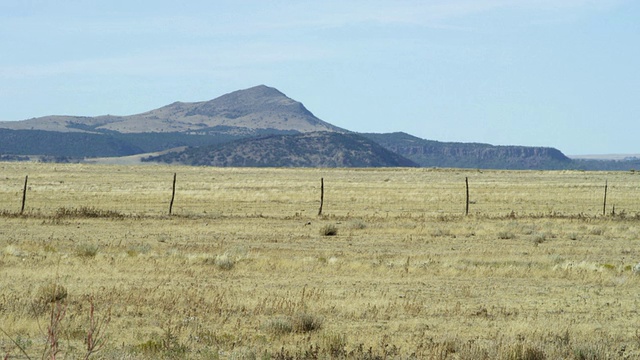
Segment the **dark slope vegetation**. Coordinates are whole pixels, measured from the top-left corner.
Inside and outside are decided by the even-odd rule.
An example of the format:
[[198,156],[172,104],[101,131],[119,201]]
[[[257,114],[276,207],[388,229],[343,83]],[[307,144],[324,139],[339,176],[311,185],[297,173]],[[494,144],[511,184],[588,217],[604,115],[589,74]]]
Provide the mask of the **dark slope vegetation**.
[[136,154],[144,152],[141,148],[126,141],[113,137],[96,134],[82,133],[65,133],[48,131],[32,130],[16,130],[0,129],[0,154],[21,155],[42,155],[62,157],[73,157],[78,158],[87,157],[110,156],[122,156]]
[[274,135],[260,138],[244,139],[220,145],[195,148],[190,148],[184,151],[146,158],[142,161],[155,161],[167,163],[177,163],[187,165],[198,165],[240,167],[250,166],[255,167],[413,167],[418,166],[414,162],[387,150],[374,142],[355,134],[347,134],[328,132],[316,132],[296,135]]
[[478,143],[464,143],[442,142],[426,140],[400,132],[385,134],[360,134],[369,139],[378,143],[387,149],[414,161],[424,167],[448,167],[471,168],[500,169],[567,169],[575,167],[575,163],[558,150],[553,148],[516,146],[496,146]]
[[115,157],[162,151],[177,147],[189,146],[193,147],[220,144],[248,137],[253,137],[268,134],[283,134],[298,133],[293,131],[263,130],[248,129],[245,131],[236,131],[232,134],[213,128],[205,135],[178,133],[119,133],[115,132],[85,133],[61,132],[34,130],[12,130],[0,128],[0,154],[9,155],[39,155],[80,159],[91,157]]

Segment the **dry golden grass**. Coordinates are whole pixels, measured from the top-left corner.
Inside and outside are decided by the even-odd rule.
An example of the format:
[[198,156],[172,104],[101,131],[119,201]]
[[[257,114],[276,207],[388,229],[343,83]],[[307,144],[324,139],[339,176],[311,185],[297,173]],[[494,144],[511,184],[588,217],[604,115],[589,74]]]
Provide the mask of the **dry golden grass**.
[[[104,321],[105,346],[91,358],[120,359],[186,358],[193,359],[241,358],[556,359],[637,358],[640,354],[637,291],[640,279],[632,269],[640,260],[640,177],[637,173],[472,171],[421,169],[235,169],[150,166],[120,166],[0,163],[0,355],[42,357],[55,304],[61,304],[65,312],[59,322],[59,358],[78,359],[86,354],[85,335],[91,326],[90,303],[95,305],[94,321]],[[19,217],[24,176],[30,175],[25,214]],[[178,174],[173,216],[167,216],[174,171]],[[325,184],[324,216],[317,217],[321,176]],[[52,303],[45,300],[55,284],[67,292]],[[465,216],[465,176],[470,179],[470,216]],[[607,216],[601,216],[605,180],[609,185]],[[324,236],[323,228],[336,227],[336,236]]]

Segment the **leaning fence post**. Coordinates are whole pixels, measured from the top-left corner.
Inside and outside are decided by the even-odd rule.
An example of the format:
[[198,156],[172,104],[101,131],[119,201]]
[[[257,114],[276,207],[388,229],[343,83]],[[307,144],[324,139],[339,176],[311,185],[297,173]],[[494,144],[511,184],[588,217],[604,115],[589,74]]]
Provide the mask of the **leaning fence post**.
[[29,175],[25,176],[25,180],[23,192],[22,203],[20,214],[21,215],[23,214],[25,206],[26,198],[27,186],[28,180],[28,176]]
[[321,179],[321,193],[320,202],[320,206],[318,214],[318,216],[321,216],[322,214],[323,205],[324,193],[324,181],[322,177]]
[[171,202],[170,200],[169,215],[173,214],[172,213],[172,209],[174,201],[175,196],[176,180],[177,173],[174,173],[173,182],[172,193]]
[[469,188],[468,177],[465,177],[466,191],[466,202],[465,215],[468,215],[469,211]]
[[603,217],[606,213],[606,205],[607,195],[608,181],[605,181],[604,195],[603,206]]

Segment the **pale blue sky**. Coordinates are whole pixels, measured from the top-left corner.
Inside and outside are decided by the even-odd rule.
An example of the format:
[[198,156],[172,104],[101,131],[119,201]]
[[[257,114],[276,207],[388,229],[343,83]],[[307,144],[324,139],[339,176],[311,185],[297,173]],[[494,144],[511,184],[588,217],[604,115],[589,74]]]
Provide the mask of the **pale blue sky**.
[[180,1],[0,0],[0,120],[20,120],[47,115],[128,115],[146,111],[177,101],[191,102],[209,100],[229,92],[262,84],[274,87],[303,104],[318,117],[337,126],[360,132],[383,132],[402,131],[431,140],[545,146],[555,147],[567,154],[640,153],[640,1],[608,0],[523,0],[275,1]]

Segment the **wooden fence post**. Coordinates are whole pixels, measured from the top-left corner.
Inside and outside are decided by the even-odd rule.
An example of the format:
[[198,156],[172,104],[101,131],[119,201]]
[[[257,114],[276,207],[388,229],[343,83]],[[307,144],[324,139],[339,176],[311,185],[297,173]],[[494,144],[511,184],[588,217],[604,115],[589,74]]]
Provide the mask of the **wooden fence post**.
[[466,191],[466,202],[465,215],[468,215],[469,211],[469,188],[468,177],[465,177]]
[[28,174],[26,177],[25,175],[25,180],[23,192],[22,203],[20,214],[21,215],[23,214],[25,206],[26,201],[26,197],[28,178]]
[[606,213],[606,205],[607,195],[608,181],[606,181],[605,184],[604,192],[603,209],[603,217]]
[[318,211],[318,216],[321,216],[322,214],[323,205],[324,195],[324,181],[322,177],[321,179],[321,191],[320,204],[319,213]]
[[174,173],[173,182],[172,193],[171,202],[170,200],[169,215],[173,214],[172,213],[172,209],[174,201],[175,195],[176,183],[176,179],[177,173]]

